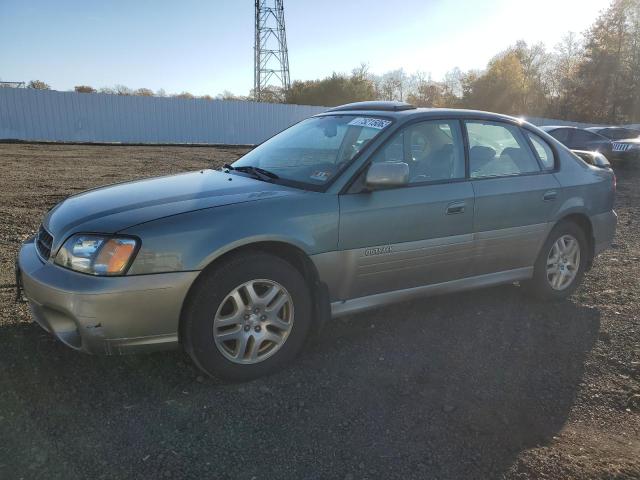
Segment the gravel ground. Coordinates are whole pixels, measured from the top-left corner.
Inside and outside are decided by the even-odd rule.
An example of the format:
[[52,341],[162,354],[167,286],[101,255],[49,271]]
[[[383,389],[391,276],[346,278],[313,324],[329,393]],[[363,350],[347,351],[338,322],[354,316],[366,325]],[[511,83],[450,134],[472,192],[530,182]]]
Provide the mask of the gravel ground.
[[100,184],[212,166],[235,159],[243,150],[213,148],[21,145],[5,144],[0,146],[2,216],[0,226],[0,478],[210,478],[231,479],[306,478],[370,479],[411,478],[640,478],[640,208],[640,169],[618,168],[618,234],[613,248],[598,258],[583,285],[570,301],[547,305],[529,300],[516,285],[421,300],[332,321],[319,338],[291,367],[271,377],[244,384],[227,384],[203,377],[181,351],[129,357],[94,357],[74,352],[53,339],[32,322],[25,306],[14,304],[13,260],[21,240],[35,231],[44,212],[67,195]]

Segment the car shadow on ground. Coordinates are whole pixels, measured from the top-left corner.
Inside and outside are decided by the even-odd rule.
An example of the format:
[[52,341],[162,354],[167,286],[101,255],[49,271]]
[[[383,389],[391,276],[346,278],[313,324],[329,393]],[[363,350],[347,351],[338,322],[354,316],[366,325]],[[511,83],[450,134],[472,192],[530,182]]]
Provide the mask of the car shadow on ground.
[[494,477],[508,470],[521,450],[549,442],[563,427],[581,382],[585,357],[599,337],[600,311],[568,302],[548,304],[530,300],[514,285],[425,299],[332,321],[292,366],[270,377],[244,384],[230,384],[203,377],[180,351],[129,357],[95,357],[78,354],[55,342],[35,325],[23,324],[0,327],[1,370],[0,427],[11,446],[0,447],[0,473],[24,474],[46,472],[49,477],[146,477],[217,474],[219,478],[415,478],[435,476],[442,478]]

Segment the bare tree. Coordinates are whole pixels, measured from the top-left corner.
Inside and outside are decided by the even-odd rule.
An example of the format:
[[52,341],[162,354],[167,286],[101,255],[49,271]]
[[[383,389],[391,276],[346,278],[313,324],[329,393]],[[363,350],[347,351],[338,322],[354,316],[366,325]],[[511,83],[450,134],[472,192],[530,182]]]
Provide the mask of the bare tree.
[[138,88],[133,94],[137,96],[145,96],[149,97],[154,96],[154,94],[152,90],[147,88]]
[[31,89],[42,90],[49,90],[51,89],[49,85],[44,82],[40,80],[32,80],[28,83],[27,88]]
[[125,96],[129,96],[134,94],[133,90],[127,86],[118,84],[114,86],[114,90],[115,94]]
[[382,76],[376,77],[375,82],[376,92],[378,97],[383,100],[394,100],[403,101],[409,88],[409,78],[402,68],[397,70],[386,72]]
[[228,90],[224,90],[222,93],[217,95],[215,99],[222,100],[236,100],[243,101],[247,100],[247,98],[242,96],[235,95],[235,94]]
[[79,85],[74,87],[74,91],[78,93],[96,93],[96,89],[90,86],[86,85]]
[[189,99],[193,99],[194,97],[194,95],[188,92],[184,91],[178,94],[172,94],[171,96],[176,98]]

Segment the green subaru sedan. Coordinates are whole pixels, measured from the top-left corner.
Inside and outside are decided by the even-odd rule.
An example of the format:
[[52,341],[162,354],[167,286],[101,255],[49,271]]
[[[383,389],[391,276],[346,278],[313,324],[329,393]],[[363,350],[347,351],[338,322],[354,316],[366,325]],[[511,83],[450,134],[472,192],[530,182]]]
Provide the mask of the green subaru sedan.
[[35,322],[70,347],[83,352],[114,355],[182,346],[205,373],[233,379],[251,379],[278,369],[304,350],[306,339],[333,318],[423,296],[516,282],[539,297],[560,301],[573,293],[598,253],[609,245],[616,231],[615,178],[612,169],[588,164],[546,133],[522,120],[486,112],[419,108],[400,102],[367,102],[339,106],[288,128],[221,170],[205,170],[108,186],[69,197],[46,214],[39,232],[22,246],[16,266],[19,292],[28,302]]

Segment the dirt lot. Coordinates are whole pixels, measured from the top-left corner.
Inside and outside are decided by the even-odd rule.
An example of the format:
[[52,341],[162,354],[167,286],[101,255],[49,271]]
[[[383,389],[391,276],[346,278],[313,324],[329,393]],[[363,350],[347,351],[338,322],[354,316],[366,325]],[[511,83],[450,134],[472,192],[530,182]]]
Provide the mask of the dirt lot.
[[599,258],[577,294],[568,303],[542,304],[528,299],[515,285],[418,301],[333,321],[314,345],[288,369],[271,377],[245,384],[227,384],[203,378],[181,351],[133,357],[93,357],[77,353],[55,341],[31,321],[26,307],[14,304],[13,260],[21,241],[35,231],[45,211],[69,194],[97,185],[147,176],[220,165],[237,157],[242,150],[205,148],[20,145],[0,144],[0,195],[2,210],[0,237],[0,478],[257,478],[372,478],[640,478],[640,169],[618,168],[619,228],[614,247]]

